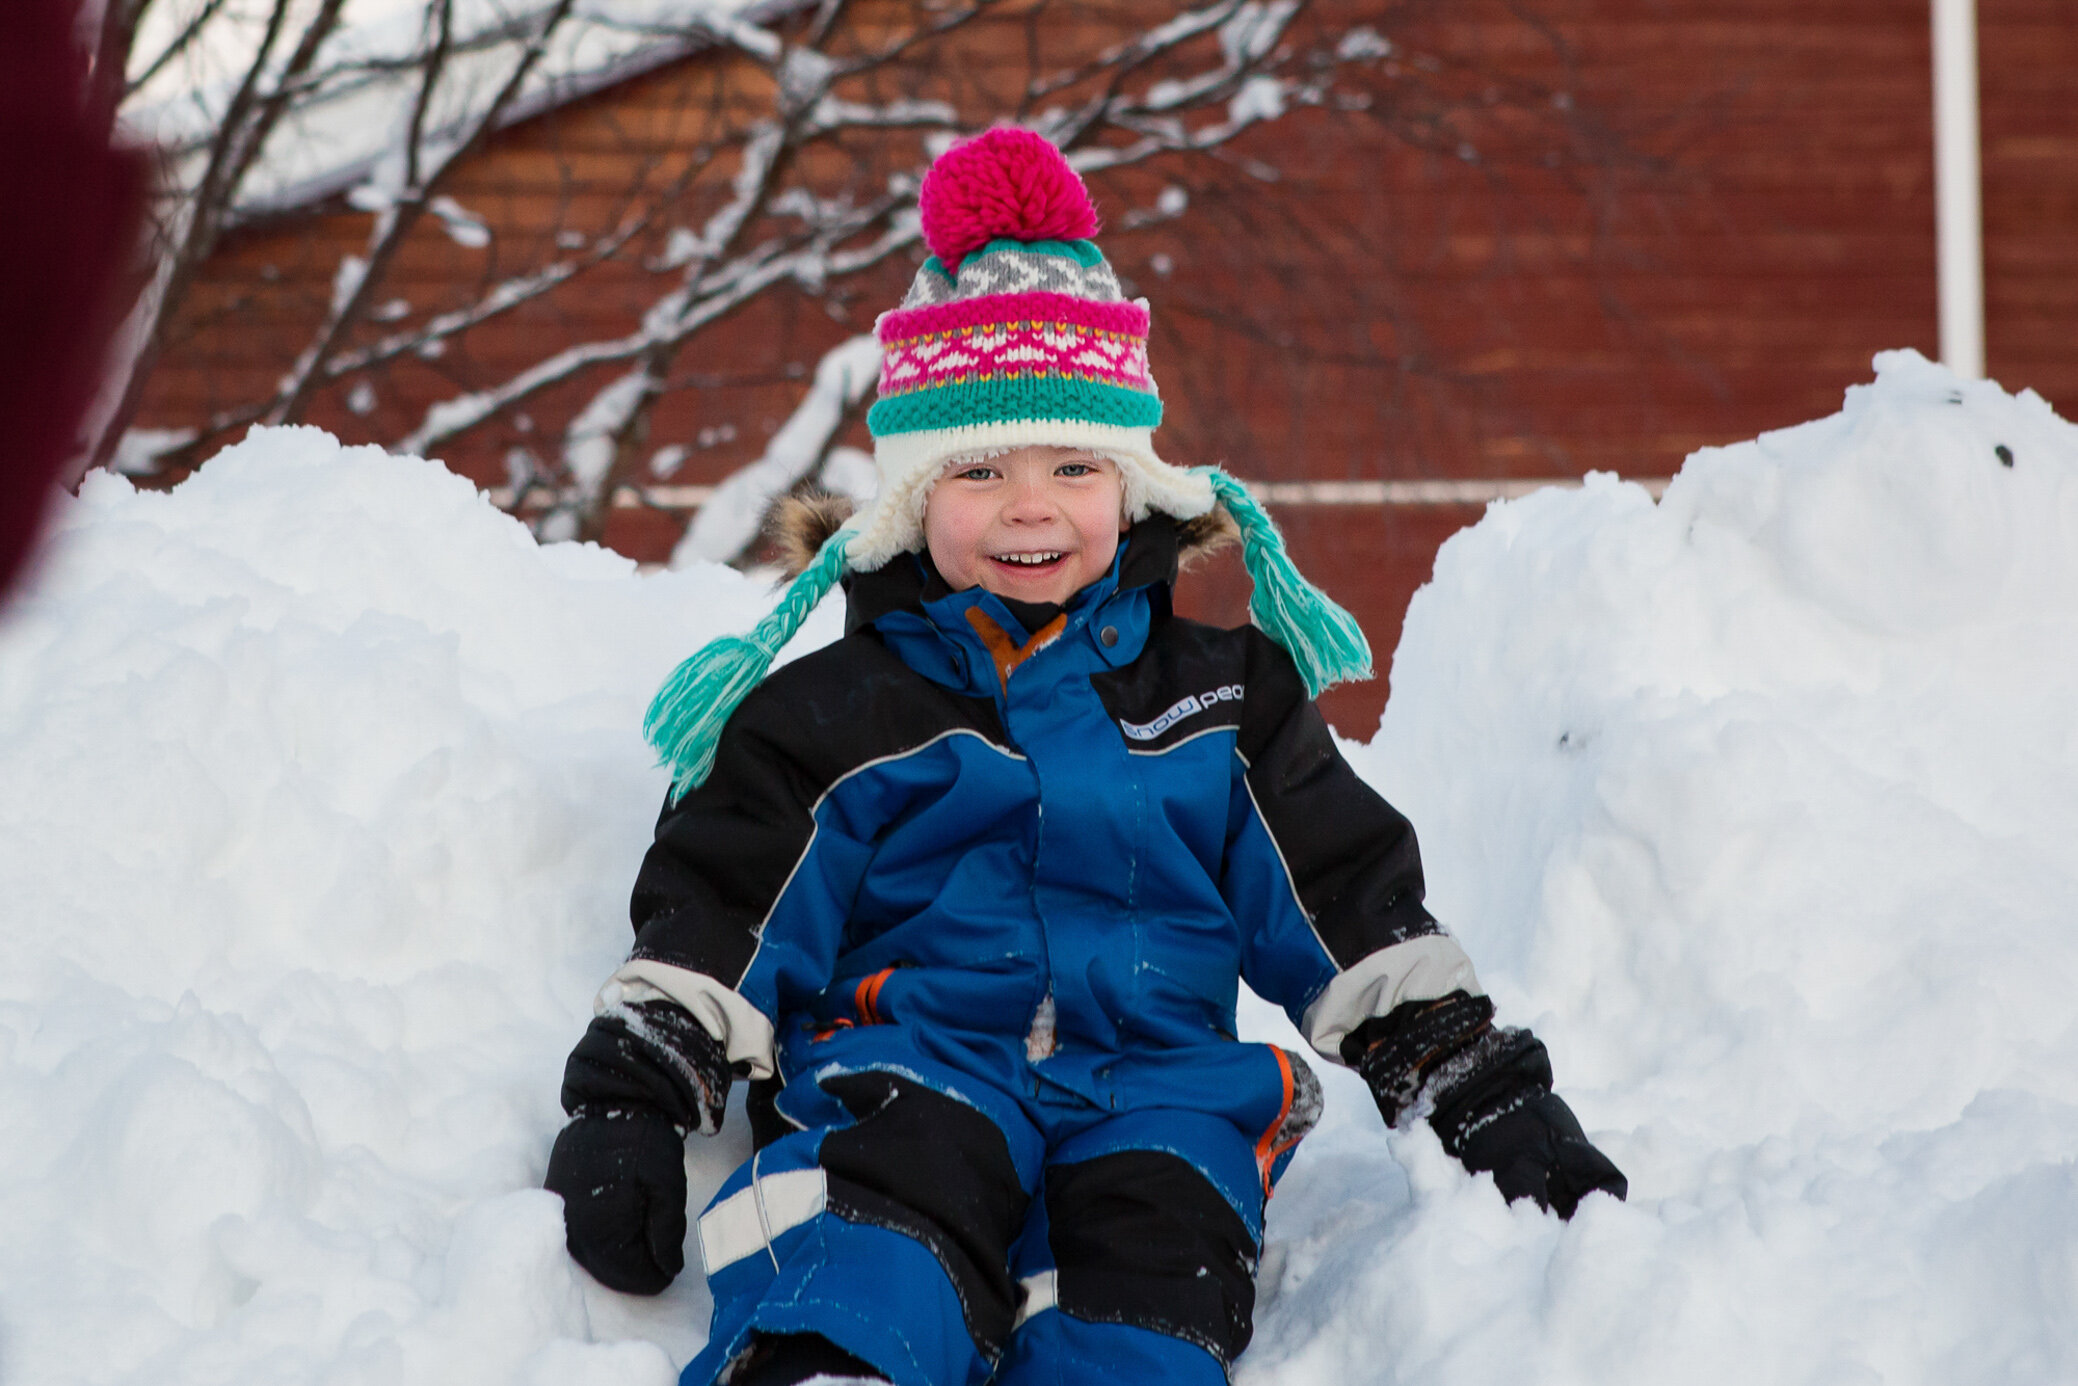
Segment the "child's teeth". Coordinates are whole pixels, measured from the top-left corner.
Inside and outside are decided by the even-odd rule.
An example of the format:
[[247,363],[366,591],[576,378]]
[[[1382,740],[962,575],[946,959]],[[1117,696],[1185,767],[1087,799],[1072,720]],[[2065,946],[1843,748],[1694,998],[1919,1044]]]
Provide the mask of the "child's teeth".
[[1002,560],[1029,566],[1034,566],[1053,561],[1061,556],[1055,552],[1036,554],[1009,554],[999,556]]

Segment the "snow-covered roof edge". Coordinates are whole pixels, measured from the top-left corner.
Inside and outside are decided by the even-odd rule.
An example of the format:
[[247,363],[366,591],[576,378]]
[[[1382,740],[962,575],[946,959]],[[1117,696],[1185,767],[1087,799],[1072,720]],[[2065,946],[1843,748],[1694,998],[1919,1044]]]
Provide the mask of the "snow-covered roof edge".
[[[284,118],[247,182],[236,211],[242,220],[292,213],[370,181],[393,152],[391,130],[416,94],[417,72],[356,83],[307,104]],[[689,24],[684,33],[635,41],[633,48],[612,41],[631,37],[629,29],[580,10],[566,19],[559,35],[561,51],[542,63],[533,81],[507,104],[492,128],[495,133],[727,43],[721,35]],[[749,26],[763,26],[811,6],[815,0],[752,0],[735,6],[723,1],[716,9]],[[147,139],[164,123],[170,102],[126,114],[126,123]],[[445,131],[427,133],[428,142],[449,131],[466,129],[475,114],[465,105],[444,121]],[[518,49],[516,40],[477,55],[483,59]],[[327,148],[338,150],[334,158],[322,157]],[[307,133],[300,141],[293,127]]]

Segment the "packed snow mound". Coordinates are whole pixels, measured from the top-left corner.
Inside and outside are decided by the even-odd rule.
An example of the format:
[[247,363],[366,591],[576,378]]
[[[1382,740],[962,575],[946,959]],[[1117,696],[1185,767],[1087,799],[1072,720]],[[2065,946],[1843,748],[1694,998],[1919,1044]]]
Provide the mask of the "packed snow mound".
[[[25,1386],[78,1382],[664,1383],[703,1338],[706,1298],[695,1274],[661,1304],[626,1300],[588,1284],[563,1253],[558,1200],[539,1190],[563,1057],[588,1020],[590,996],[627,950],[626,895],[666,783],[639,731],[649,693],[698,642],[756,620],[767,589],[726,568],[642,577],[628,560],[591,546],[543,546],[441,467],[340,445],[317,429],[259,431],[165,495],[97,474],[64,512],[34,586],[0,617],[0,1107],[0,1381]],[[710,1186],[734,1159],[734,1144],[699,1149]],[[817,643],[835,635],[834,610],[818,614]]]
[[[1330,1108],[1272,1201],[1255,1343],[1235,1373],[1240,1384],[2070,1381],[2078,1378],[2078,925],[2078,432],[2043,405],[1898,354],[1832,418],[1692,458],[1661,501],[1608,478],[1503,504],[1447,545],[1409,615],[1380,735],[1348,754],[1420,827],[1436,911],[1464,940],[1508,1022],[1536,1026],[1586,1127],[1632,1179],[1628,1205],[1594,1197],[1565,1225],[1466,1177],[1423,1127],[1387,1136],[1357,1081],[1320,1063]],[[99,477],[63,515],[45,568],[0,628],[0,1206],[0,1382],[666,1384],[702,1340],[707,1303],[696,1269],[655,1302],[603,1291],[564,1257],[556,1200],[539,1191],[562,1060],[626,943],[625,896],[666,780],[638,735],[643,704],[673,663],[711,634],[746,628],[771,597],[760,584],[714,566],[648,575],[593,547],[541,546],[436,466],[281,429],[259,432],[165,495]],[[697,1201],[745,1150],[741,1119],[688,1153]],[[1252,1004],[1251,1033],[1297,1044],[1280,1015]],[[803,642],[836,634],[827,608]]]
[[1380,734],[1351,758],[1419,827],[1434,911],[1460,934],[1506,1021],[1532,1025],[1551,1047],[1561,1089],[1632,1184],[1628,1206],[1593,1198],[1569,1227],[1513,1209],[1455,1173],[1426,1132],[1395,1138],[1413,1193],[1392,1194],[1361,1129],[1314,1138],[1303,1191],[1271,1205],[1285,1266],[1240,1381],[1298,1386],[1339,1382],[2074,1382],[2078,1373],[2078,692],[2078,433],[2037,397],[1961,380],[1912,353],[1894,353],[1837,416],[1689,458],[1660,501],[1608,477],[1502,504],[1448,542],[1408,614]]

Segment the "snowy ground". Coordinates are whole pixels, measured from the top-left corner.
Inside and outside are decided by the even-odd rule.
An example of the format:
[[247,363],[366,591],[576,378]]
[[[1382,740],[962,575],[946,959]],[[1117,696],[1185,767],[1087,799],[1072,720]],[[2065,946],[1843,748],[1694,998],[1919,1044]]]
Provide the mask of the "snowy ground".
[[[1537,1026],[1586,1125],[1632,1179],[1627,1206],[1596,1198],[1564,1225],[1463,1176],[1424,1129],[1387,1137],[1355,1081],[1326,1072],[1331,1109],[1273,1201],[1256,1338],[1239,1386],[1375,1383],[2041,1383],[2078,1381],[2078,433],[2045,408],[1899,354],[1833,418],[1691,459],[1661,502],[1611,480],[1504,504],[1450,543],[1410,613],[1382,730],[1351,757],[1422,829],[1436,910],[1463,936],[1508,1019]],[[647,694],[683,652],[756,614],[758,587],[717,568],[643,577],[609,553],[534,542],[443,471],[297,430],[258,435],[163,496],[101,476],[67,512],[40,581],[0,621],[0,1383],[666,1386],[701,1338],[707,1302],[696,1271],[655,1302],[604,1292],[566,1262],[555,1199],[538,1191],[561,1060],[625,943],[624,896],[663,785],[636,731]],[[698,1201],[742,1151],[742,1123],[690,1153]],[[1255,1009],[1256,1034],[1287,1034],[1281,1017]]]

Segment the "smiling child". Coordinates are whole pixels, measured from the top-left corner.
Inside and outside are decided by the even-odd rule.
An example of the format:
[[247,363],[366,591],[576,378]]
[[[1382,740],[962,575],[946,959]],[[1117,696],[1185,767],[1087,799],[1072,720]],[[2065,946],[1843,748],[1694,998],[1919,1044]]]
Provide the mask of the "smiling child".
[[[1320,1108],[1318,1084],[1300,1055],[1235,1035],[1240,984],[1284,1007],[1317,1057],[1361,1072],[1388,1123],[1425,1116],[1465,1167],[1566,1217],[1592,1191],[1624,1196],[1625,1182],[1555,1094],[1544,1047],[1524,1030],[1501,1028],[1468,959],[1427,910],[1413,829],[1344,763],[1311,698],[1329,682],[1370,673],[1355,623],[1295,572],[1270,521],[1231,477],[1170,466],[1152,447],[1162,408],[1146,363],[1147,305],[1126,299],[1093,241],[1097,219],[1078,178],[1041,137],[1000,128],[943,155],[920,193],[929,258],[901,308],[881,318],[882,394],[871,413],[880,490],[855,517],[796,503],[786,517],[802,571],[756,631],[699,650],[660,691],[648,726],[675,779],[633,893],[635,943],[568,1064],[547,1186],[564,1197],[570,1252],[606,1285],[653,1294],[683,1266],[686,1133],[718,1130],[732,1077],[747,1076],[755,1155],[726,1181],[697,1222],[714,1319],[684,1386],[1220,1383],[1249,1339],[1265,1200]],[[1238,529],[1256,590],[1253,627],[1219,630],[1174,616],[1170,590],[1182,559]],[[767,676],[775,652],[839,580],[848,594],[847,635]]]

